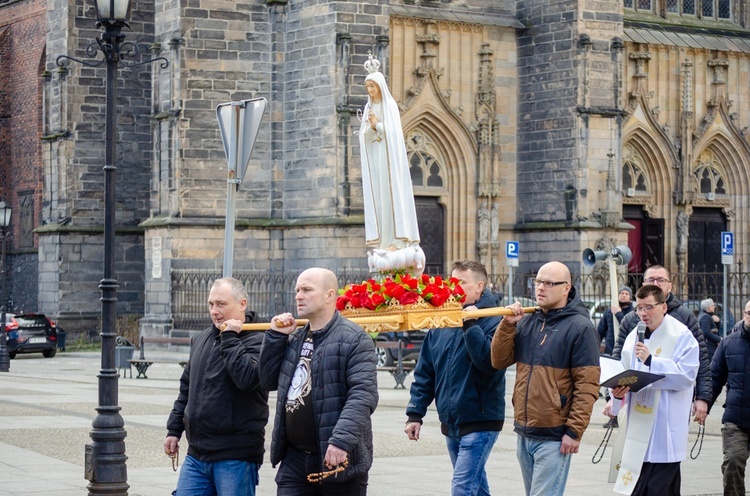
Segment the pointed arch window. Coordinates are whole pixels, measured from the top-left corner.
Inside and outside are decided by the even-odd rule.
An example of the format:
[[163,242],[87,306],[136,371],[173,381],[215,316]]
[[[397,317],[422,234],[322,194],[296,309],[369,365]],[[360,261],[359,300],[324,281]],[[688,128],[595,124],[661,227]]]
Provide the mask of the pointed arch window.
[[638,163],[637,159],[633,158],[625,161],[622,167],[622,190],[627,196],[646,195],[650,192],[648,177],[641,166]]
[[443,189],[445,184],[443,168],[440,162],[437,158],[432,141],[429,137],[419,130],[415,130],[409,134],[406,140],[407,154],[410,166],[410,174],[414,188],[436,188]]
[[698,163],[694,170],[693,174],[697,184],[697,192],[711,200],[717,196],[727,196],[726,183],[722,173],[722,168],[712,152],[708,151],[702,154],[698,161]]

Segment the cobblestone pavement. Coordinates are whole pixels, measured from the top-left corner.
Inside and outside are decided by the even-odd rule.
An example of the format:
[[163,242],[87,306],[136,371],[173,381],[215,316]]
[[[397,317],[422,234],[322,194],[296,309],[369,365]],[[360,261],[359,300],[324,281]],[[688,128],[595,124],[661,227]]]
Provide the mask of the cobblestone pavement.
[[[20,355],[11,362],[10,372],[0,374],[0,496],[31,495],[79,496],[85,494],[87,482],[84,478],[84,446],[90,442],[89,434],[97,403],[97,376],[100,366],[100,355],[96,353],[66,352],[48,360],[36,355]],[[450,495],[451,467],[435,411],[428,412],[419,442],[409,442],[403,432],[408,390],[394,389],[395,382],[388,373],[379,372],[380,403],[373,417],[375,448],[375,460],[370,475],[369,494],[375,496],[431,496]],[[127,432],[126,447],[129,492],[131,496],[170,495],[178,478],[162,449],[166,419],[176,395],[181,368],[175,364],[154,364],[148,371],[149,379],[119,378],[119,403]],[[584,437],[580,453],[574,456],[566,493],[576,496],[611,494],[613,484],[607,483],[610,447],[601,463],[593,464],[592,457],[604,435],[603,399],[595,407],[591,425]],[[708,422],[700,456],[697,460],[687,459],[682,465],[682,495],[717,495],[721,493],[721,459],[720,418],[723,411],[719,401]],[[506,426],[488,462],[488,476],[493,494],[524,495],[523,485],[515,454],[515,434]],[[269,463],[263,463],[258,495],[275,495],[274,477],[276,470]],[[512,419],[511,394],[515,371],[508,370],[507,418]],[[164,352],[153,354],[152,359],[183,356]],[[697,428],[691,427],[689,447],[697,439]],[[181,453],[188,451],[183,439]]]

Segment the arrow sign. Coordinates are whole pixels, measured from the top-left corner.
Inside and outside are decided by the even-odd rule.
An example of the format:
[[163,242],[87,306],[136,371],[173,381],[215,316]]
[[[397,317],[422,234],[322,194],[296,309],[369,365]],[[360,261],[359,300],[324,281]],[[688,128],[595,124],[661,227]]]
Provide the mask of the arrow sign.
[[265,98],[254,99],[224,103],[217,106],[217,116],[222,139],[229,166],[230,177],[239,179],[238,183],[242,182],[247,169],[252,149],[255,142],[267,102]]

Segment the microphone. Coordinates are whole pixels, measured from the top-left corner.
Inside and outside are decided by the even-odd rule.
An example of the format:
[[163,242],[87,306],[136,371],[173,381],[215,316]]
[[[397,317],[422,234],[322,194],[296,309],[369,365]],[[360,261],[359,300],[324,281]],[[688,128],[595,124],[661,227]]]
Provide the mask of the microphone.
[[646,325],[643,321],[639,321],[636,327],[637,337],[637,342],[643,343],[645,338],[645,334],[647,326]]

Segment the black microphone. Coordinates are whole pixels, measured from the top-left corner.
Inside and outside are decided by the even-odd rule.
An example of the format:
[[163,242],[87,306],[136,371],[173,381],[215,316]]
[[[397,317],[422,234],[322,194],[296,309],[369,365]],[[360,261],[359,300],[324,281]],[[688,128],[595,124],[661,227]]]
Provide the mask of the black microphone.
[[637,341],[641,343],[643,343],[645,338],[645,334],[647,326],[646,325],[643,321],[639,321],[636,328],[637,336]]

